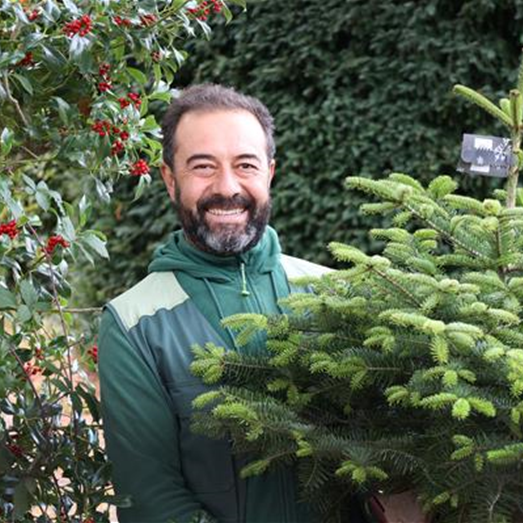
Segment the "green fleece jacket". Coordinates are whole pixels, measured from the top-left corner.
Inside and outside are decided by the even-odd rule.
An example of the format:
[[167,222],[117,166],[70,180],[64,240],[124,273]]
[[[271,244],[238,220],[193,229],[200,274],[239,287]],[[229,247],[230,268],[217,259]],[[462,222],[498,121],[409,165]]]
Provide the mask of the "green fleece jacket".
[[[105,435],[109,457],[113,463],[115,486],[118,494],[132,496],[132,507],[119,509],[119,523],[188,523],[200,511],[211,516],[221,523],[304,523],[315,520],[306,505],[299,502],[292,471],[282,469],[246,480],[239,479],[240,465],[227,440],[215,440],[193,434],[190,429],[191,401],[208,388],[190,373],[189,367],[192,360],[191,345],[209,342],[237,351],[232,333],[222,329],[220,319],[238,312],[279,313],[278,300],[290,293],[289,277],[322,274],[326,268],[281,254],[276,232],[268,228],[259,244],[243,255],[227,257],[214,256],[200,251],[188,243],[181,232],[174,233],[168,243],[158,250],[147,277],[131,289],[108,304],[104,313],[99,338],[99,366]],[[241,350],[258,351],[263,348],[264,340],[260,337]]]

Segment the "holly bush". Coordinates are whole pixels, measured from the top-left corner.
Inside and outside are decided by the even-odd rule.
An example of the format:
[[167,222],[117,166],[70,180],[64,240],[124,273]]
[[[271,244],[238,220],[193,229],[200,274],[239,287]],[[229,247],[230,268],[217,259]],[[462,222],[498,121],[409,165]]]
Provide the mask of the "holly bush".
[[[160,128],[150,108],[168,103],[175,92],[171,86],[187,54],[182,49],[188,40],[209,36],[213,18],[232,19],[228,4],[244,5],[244,0],[145,0],[140,2],[99,0],[0,1],[0,311],[0,520],[8,522],[108,522],[110,506],[133,502],[111,494],[110,469],[100,437],[99,405],[93,378],[97,354],[94,335],[97,308],[75,309],[69,305],[76,295],[71,280],[76,264],[86,259],[93,264],[108,256],[105,236],[90,226],[93,201],[109,202],[118,181],[131,178],[138,199],[151,179],[151,171],[161,160]],[[88,320],[77,320],[88,313]]]

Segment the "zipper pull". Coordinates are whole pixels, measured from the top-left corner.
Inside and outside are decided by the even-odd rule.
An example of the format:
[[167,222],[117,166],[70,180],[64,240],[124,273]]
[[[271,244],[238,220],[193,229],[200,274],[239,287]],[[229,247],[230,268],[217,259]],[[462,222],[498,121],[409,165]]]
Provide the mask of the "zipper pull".
[[247,288],[247,283],[245,271],[245,265],[242,261],[240,267],[241,272],[242,284],[242,286],[241,295],[245,297],[250,296],[250,293]]

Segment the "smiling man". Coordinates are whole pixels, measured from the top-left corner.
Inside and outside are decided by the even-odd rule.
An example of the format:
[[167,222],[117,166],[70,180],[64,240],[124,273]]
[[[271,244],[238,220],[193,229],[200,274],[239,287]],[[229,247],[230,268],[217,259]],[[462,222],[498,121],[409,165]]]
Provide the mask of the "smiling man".
[[[232,454],[229,441],[209,439],[192,433],[190,427],[191,401],[207,388],[190,373],[191,345],[211,342],[231,350],[238,350],[233,334],[219,323],[225,317],[239,312],[280,313],[278,300],[291,292],[289,277],[322,274],[326,269],[303,260],[282,255],[276,232],[267,226],[270,212],[270,186],[275,173],[273,126],[272,118],[265,106],[255,99],[218,85],[197,85],[186,90],[171,105],[163,120],[164,162],[161,171],[169,195],[177,210],[182,226],[157,253],[149,268],[149,276],[125,293],[109,303],[104,313],[99,339],[100,371],[104,425],[109,456],[113,463],[115,488],[119,494],[132,496],[132,507],[119,509],[119,523],[159,523],[215,520],[224,523],[304,523],[316,521],[305,504],[300,503],[292,470],[279,469],[247,480],[240,479],[239,471],[245,463],[244,458]],[[264,340],[260,335],[240,350],[253,354],[263,349]]]
[[[273,144],[271,134],[266,137],[258,117],[244,109],[232,110],[217,109],[210,112],[200,110],[186,113],[178,122],[172,145],[175,151],[173,168],[166,162],[161,170],[170,196],[176,204],[185,235],[193,245],[205,251],[220,255],[237,254],[245,251],[257,244],[265,230],[270,214],[269,188],[274,174]],[[166,121],[169,122],[169,116],[176,118],[176,104],[167,115]],[[272,121],[264,114],[268,132],[272,131]]]

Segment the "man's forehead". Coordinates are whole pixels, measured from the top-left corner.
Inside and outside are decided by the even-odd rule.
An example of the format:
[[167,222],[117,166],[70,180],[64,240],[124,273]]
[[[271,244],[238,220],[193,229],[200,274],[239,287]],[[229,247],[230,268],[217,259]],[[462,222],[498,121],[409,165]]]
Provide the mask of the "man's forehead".
[[235,125],[251,126],[251,133],[259,132],[264,135],[262,126],[254,114],[244,109],[225,109],[217,108],[215,109],[201,109],[189,111],[182,116],[177,127],[175,138],[179,138],[180,134],[191,133],[195,126],[203,125],[203,129],[197,129],[200,134],[207,130],[211,130],[216,126],[218,127],[226,121],[228,126]]

